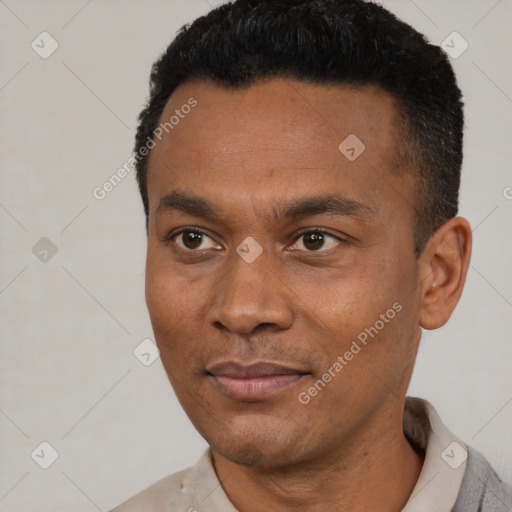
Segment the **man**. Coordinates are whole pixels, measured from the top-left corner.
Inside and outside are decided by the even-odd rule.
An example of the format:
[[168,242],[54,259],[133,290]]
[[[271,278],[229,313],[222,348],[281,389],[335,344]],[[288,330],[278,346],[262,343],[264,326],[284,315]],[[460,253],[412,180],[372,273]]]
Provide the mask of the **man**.
[[366,511],[512,511],[511,492],[482,457],[447,430],[429,402],[405,397],[422,330],[439,328],[447,322],[462,293],[471,253],[471,229],[466,219],[457,216],[462,149],[463,116],[461,94],[448,59],[440,49],[378,5],[357,0],[241,0],[216,9],[183,29],[152,69],[150,101],[141,114],[136,143],[137,175],[147,219],[146,299],[155,336],[167,374],[184,410],[210,447],[195,467],[169,476],[114,510],[119,511]]

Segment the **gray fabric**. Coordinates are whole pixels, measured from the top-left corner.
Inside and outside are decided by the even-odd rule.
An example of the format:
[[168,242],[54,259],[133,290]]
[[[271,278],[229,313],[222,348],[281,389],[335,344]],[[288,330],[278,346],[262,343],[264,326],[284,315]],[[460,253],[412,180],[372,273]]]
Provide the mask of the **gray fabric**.
[[458,497],[452,512],[512,512],[512,488],[501,481],[488,462],[482,455],[472,448],[468,448],[468,453],[467,466]]

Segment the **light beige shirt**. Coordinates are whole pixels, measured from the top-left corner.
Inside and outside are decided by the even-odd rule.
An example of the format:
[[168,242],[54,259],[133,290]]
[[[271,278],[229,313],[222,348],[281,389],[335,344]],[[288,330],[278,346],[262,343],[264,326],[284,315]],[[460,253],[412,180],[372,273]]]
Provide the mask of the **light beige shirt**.
[[[424,400],[407,397],[404,418],[404,431],[409,440],[425,452],[425,461],[417,483],[409,499],[402,512],[450,512],[455,503],[466,468],[467,447],[445,427],[431,404]],[[135,496],[116,508],[111,512],[165,512],[169,511],[192,512],[237,512],[225,493],[214,469],[211,456],[211,449],[207,449],[196,465],[166,477]]]

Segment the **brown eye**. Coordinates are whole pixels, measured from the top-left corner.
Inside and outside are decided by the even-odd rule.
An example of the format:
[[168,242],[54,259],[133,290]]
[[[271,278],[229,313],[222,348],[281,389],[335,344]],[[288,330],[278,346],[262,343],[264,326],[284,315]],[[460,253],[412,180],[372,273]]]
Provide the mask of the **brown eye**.
[[323,233],[318,233],[312,232],[314,233],[309,233],[304,235],[303,242],[304,246],[309,250],[316,250],[321,249],[325,242]]
[[302,234],[291,247],[292,249],[310,252],[321,252],[330,249],[343,241],[332,235],[326,232],[320,231],[310,231]]
[[195,252],[198,249],[219,249],[222,247],[217,244],[205,233],[201,231],[193,229],[184,229],[170,238],[182,249]]
[[203,234],[192,231],[182,233],[182,240],[185,247],[189,249],[195,249],[200,246],[203,240]]

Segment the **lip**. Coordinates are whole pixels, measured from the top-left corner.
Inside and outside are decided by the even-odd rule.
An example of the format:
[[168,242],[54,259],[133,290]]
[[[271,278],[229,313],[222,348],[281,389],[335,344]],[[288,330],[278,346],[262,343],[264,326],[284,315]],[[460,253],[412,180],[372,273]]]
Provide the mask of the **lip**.
[[294,385],[310,372],[273,362],[258,362],[246,365],[230,361],[215,364],[207,369],[207,375],[222,393],[237,400],[253,401],[262,400],[278,393]]

